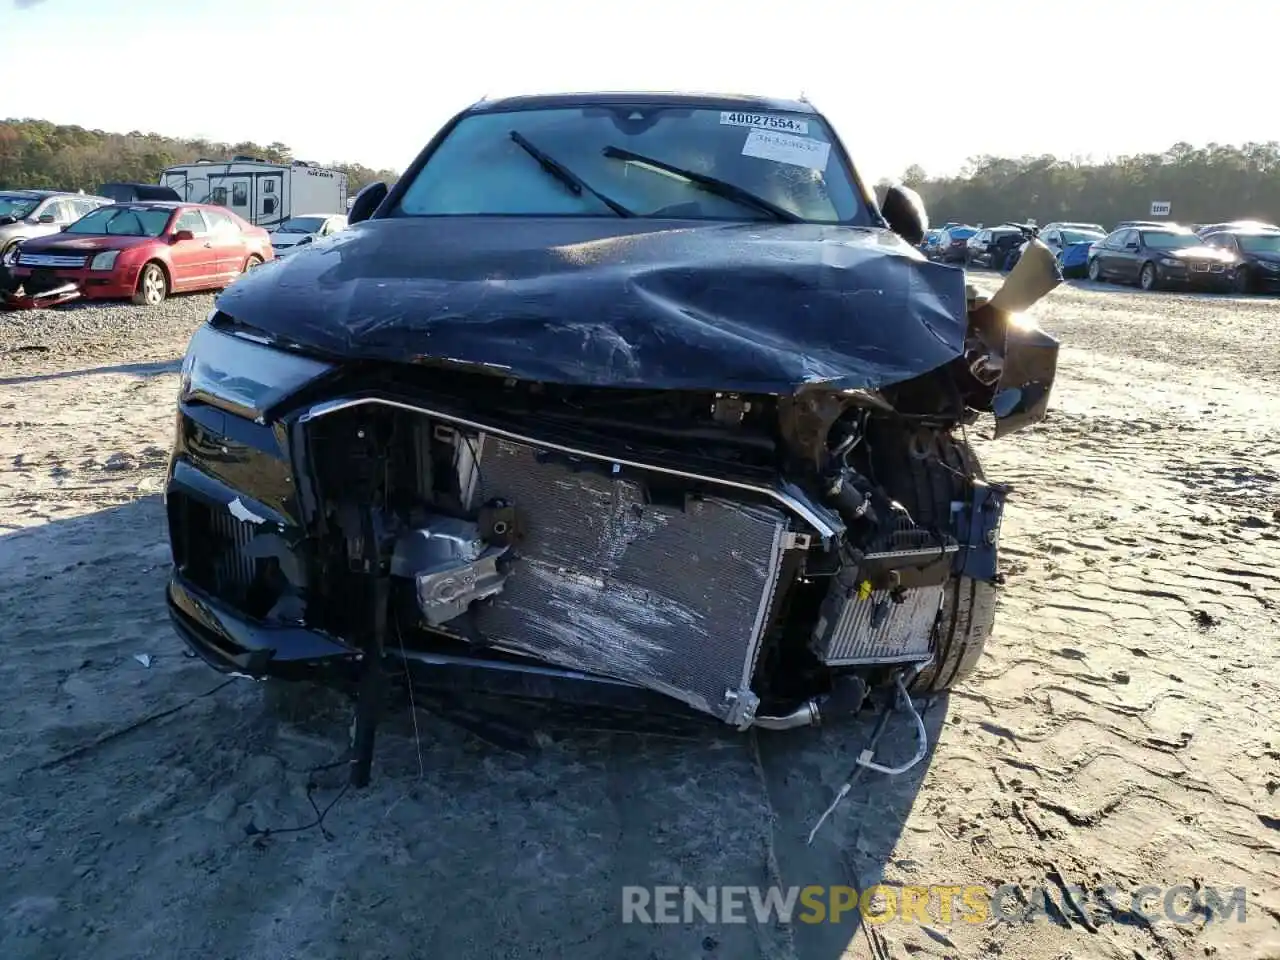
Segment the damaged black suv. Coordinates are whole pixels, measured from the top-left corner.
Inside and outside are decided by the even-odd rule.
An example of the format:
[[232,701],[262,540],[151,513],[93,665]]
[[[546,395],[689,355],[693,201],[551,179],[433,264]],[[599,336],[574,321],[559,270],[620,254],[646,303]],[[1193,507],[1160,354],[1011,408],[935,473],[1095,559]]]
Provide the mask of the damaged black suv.
[[351,211],[352,228],[248,275],[222,294],[185,358],[167,501],[174,566],[167,601],[180,636],[217,669],[251,677],[322,682],[357,692],[357,749],[366,770],[380,696],[391,679],[411,676],[415,685],[616,706],[690,708],[739,727],[793,728],[860,705],[876,688],[939,692],[972,672],[993,625],[997,538],[1006,489],[986,482],[959,428],[992,411],[998,436],[1044,418],[1058,343],[1016,315],[1056,283],[1051,255],[1038,247],[989,302],[971,298],[961,269],[927,262],[914,248],[927,226],[917,196],[894,187],[878,205],[827,121],[807,102],[668,94],[586,94],[483,101],[450,120],[393,187],[367,186]]

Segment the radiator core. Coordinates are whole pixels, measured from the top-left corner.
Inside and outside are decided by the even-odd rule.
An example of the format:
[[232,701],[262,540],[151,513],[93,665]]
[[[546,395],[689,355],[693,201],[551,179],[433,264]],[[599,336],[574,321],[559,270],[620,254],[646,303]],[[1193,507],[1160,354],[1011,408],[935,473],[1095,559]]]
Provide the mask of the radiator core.
[[615,677],[662,692],[729,722],[740,722],[765,625],[778,582],[781,558],[787,543],[788,518],[776,508],[711,497],[685,499],[684,508],[653,502],[635,474],[608,475],[608,464],[577,464],[542,454],[535,447],[488,435],[479,439],[473,507],[498,498],[514,504],[523,530],[514,564],[502,592],[476,608],[476,628],[487,640],[568,668]]

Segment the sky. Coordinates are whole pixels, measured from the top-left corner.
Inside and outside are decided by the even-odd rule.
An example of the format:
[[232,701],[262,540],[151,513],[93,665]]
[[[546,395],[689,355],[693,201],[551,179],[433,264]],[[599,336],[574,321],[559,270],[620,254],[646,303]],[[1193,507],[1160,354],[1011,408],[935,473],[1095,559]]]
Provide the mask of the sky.
[[1177,141],[1234,143],[1280,138],[1273,100],[1279,0],[1021,0],[915,0],[774,0],[613,0],[609,2],[478,0],[444,3],[340,0],[0,0],[0,117],[35,118],[117,132],[141,131],[225,141],[284,142],[302,159],[402,169],[451,115],[484,96],[583,90],[691,90],[806,97],[831,119],[865,178],[895,177],[913,163],[934,174],[957,172],[969,156],[1043,154],[1095,158],[1165,149]]

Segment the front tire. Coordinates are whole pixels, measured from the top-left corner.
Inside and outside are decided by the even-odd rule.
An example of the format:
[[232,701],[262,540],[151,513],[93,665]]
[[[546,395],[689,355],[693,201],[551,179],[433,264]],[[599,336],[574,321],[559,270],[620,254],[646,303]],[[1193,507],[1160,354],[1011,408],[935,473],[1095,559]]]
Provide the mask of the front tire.
[[1088,279],[1092,282],[1099,283],[1103,281],[1100,264],[1096,257],[1088,261],[1087,274]]
[[169,288],[168,279],[162,266],[155,262],[148,262],[140,272],[137,285],[131,301],[137,305],[156,306],[163,302],[169,294]]
[[[980,463],[969,444],[942,433],[934,455],[921,461],[912,455],[908,436],[887,437],[880,439],[883,460],[876,464],[876,473],[883,480],[891,476],[894,482],[889,492],[906,507],[917,524],[944,529],[951,524],[951,502],[968,498],[968,478],[983,479]],[[935,630],[933,662],[918,675],[910,688],[914,695],[929,696],[950,690],[974,674],[994,625],[997,591],[995,583],[955,575],[945,584],[943,605]]]
[[1153,291],[1158,289],[1160,285],[1158,271],[1153,263],[1148,262],[1143,264],[1139,277],[1139,285],[1142,290],[1147,291]]
[[1254,279],[1250,270],[1246,267],[1240,267],[1235,273],[1232,279],[1232,287],[1233,291],[1239,294],[1251,294],[1254,290]]

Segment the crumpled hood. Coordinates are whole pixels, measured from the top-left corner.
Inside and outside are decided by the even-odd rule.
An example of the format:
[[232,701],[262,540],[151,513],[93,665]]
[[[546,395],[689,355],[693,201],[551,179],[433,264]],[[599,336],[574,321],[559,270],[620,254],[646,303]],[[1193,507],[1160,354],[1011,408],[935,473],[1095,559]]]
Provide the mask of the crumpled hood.
[[914,377],[960,356],[967,324],[964,272],[927,261],[904,241],[882,229],[779,223],[722,223],[584,218],[437,217],[372,220],[306,246],[286,260],[268,264],[241,278],[218,298],[218,308],[236,320],[319,352],[350,358],[412,362],[449,361],[476,365],[517,378],[587,386],[620,386],[790,394],[809,384],[839,388],[876,387]]

